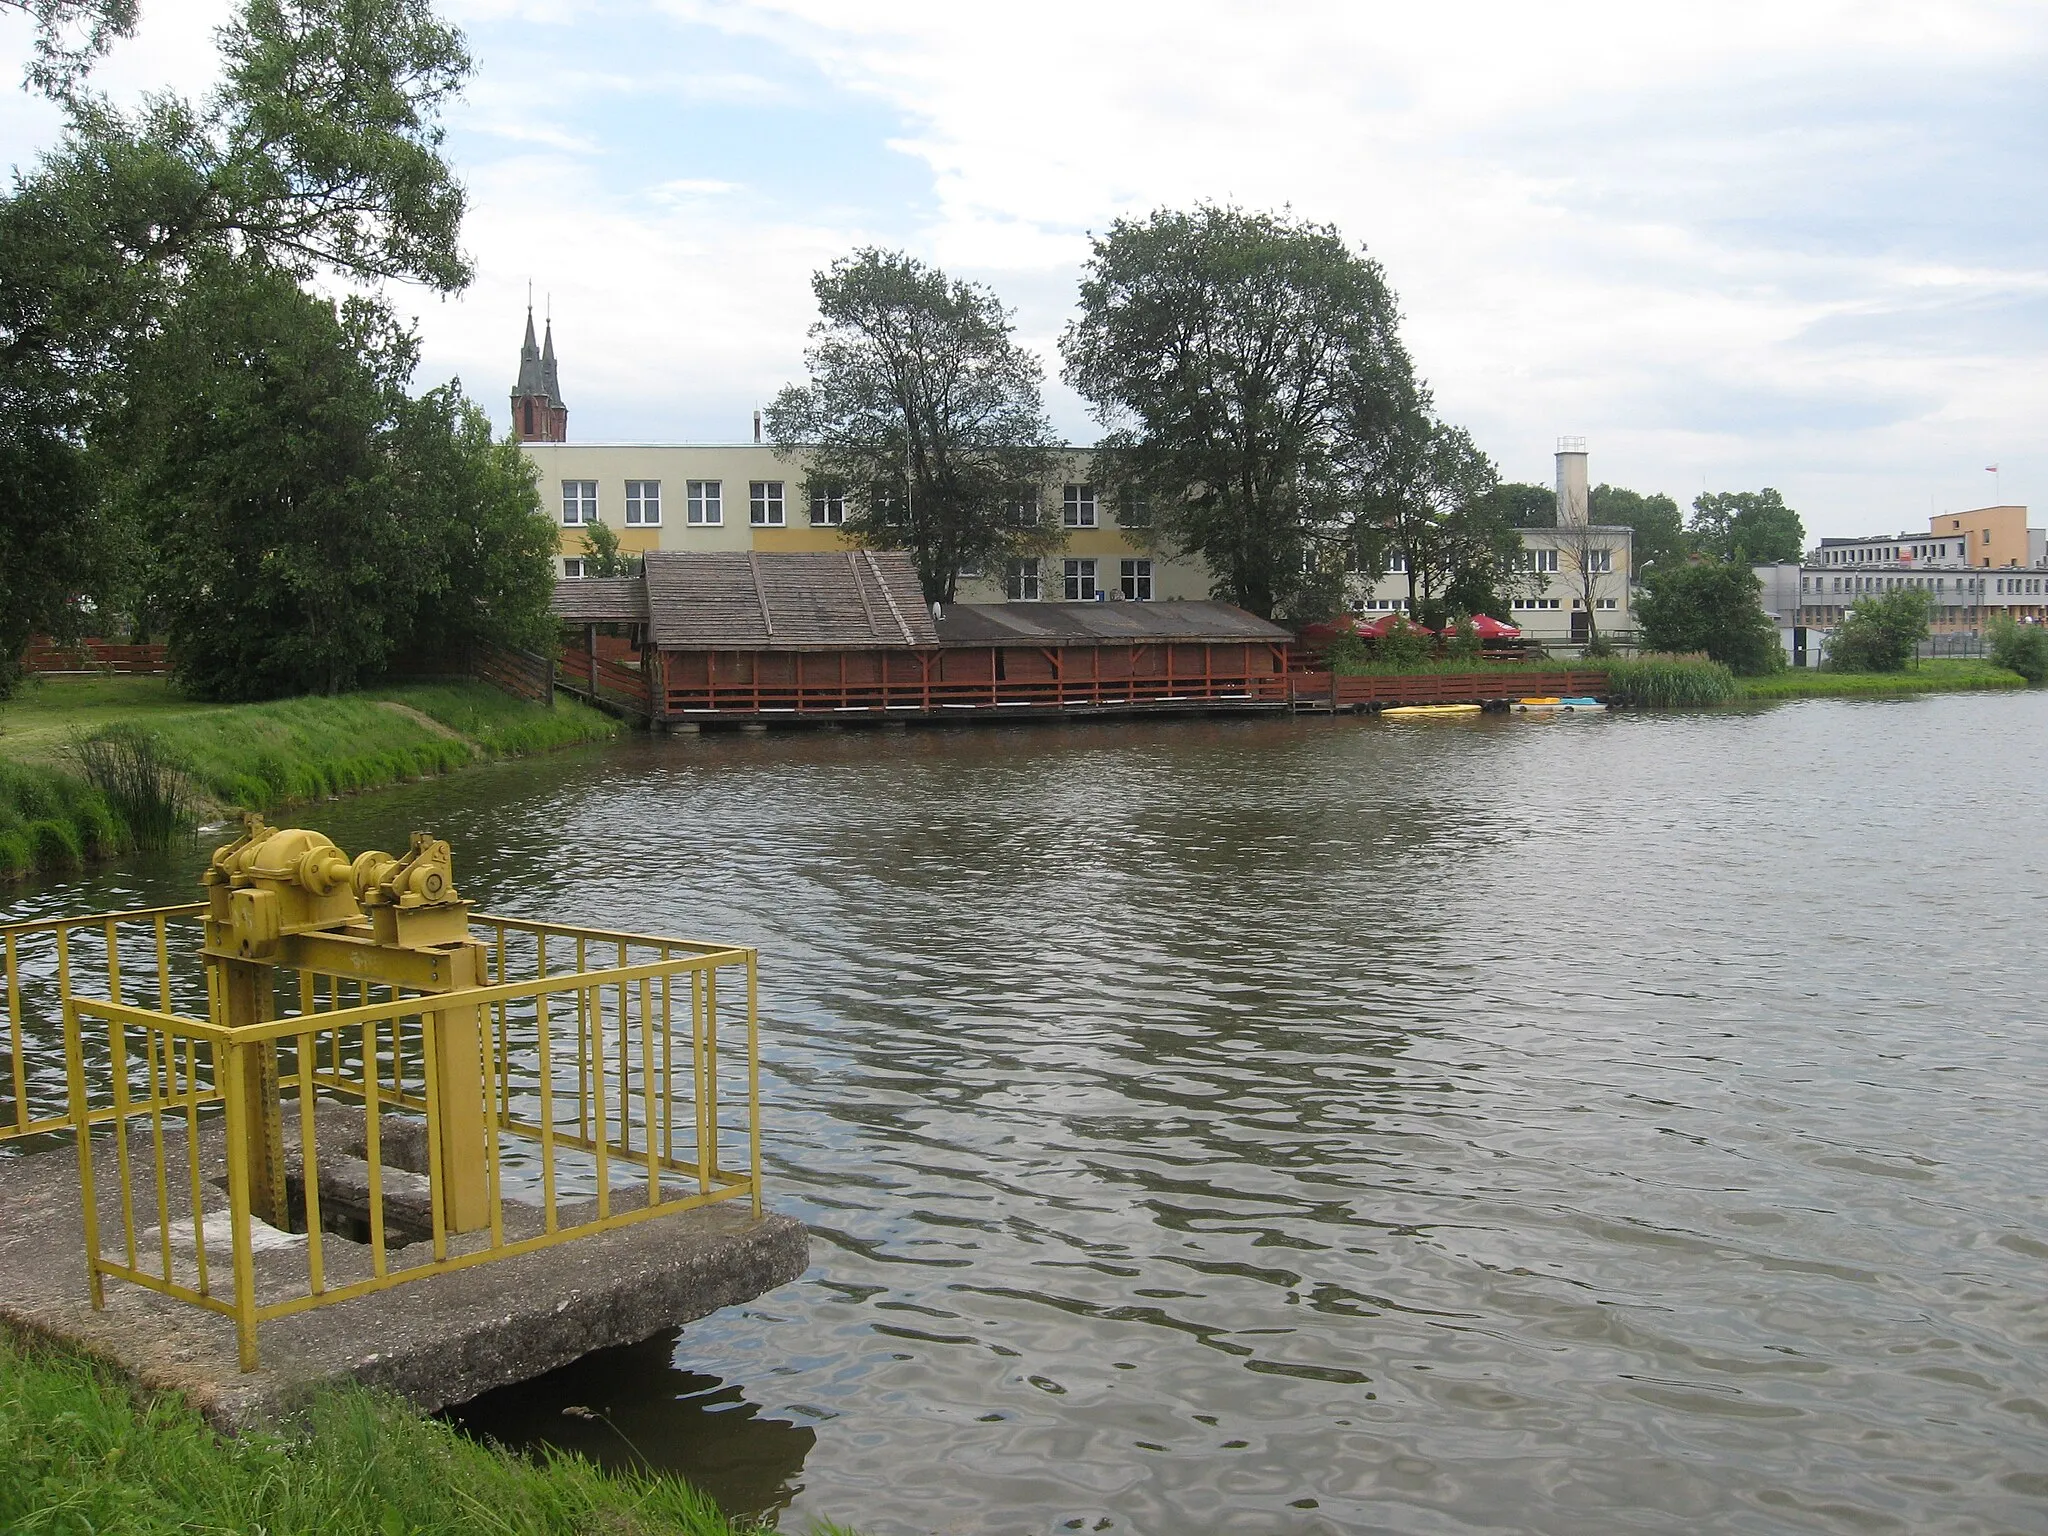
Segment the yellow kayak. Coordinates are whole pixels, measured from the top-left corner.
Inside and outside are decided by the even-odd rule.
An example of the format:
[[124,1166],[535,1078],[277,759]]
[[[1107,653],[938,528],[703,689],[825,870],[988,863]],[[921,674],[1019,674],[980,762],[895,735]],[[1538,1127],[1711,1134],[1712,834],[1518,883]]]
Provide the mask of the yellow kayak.
[[1403,718],[1471,715],[1481,713],[1481,706],[1477,704],[1439,704],[1433,705],[1399,706],[1388,708],[1382,711],[1383,718]]

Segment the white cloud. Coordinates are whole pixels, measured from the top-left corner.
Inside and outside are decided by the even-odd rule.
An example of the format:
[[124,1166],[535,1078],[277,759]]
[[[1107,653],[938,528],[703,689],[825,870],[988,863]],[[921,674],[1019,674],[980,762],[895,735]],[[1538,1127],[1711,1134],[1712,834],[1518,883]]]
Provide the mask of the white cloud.
[[[902,245],[998,288],[1053,375],[1088,232],[1162,205],[1229,199],[1334,222],[1384,263],[1404,305],[1406,335],[1446,414],[1471,425],[1511,476],[1546,480],[1555,435],[1588,433],[1597,476],[1688,498],[1700,489],[1777,484],[1817,532],[1883,526],[1983,499],[1982,464],[2003,463],[2007,496],[2048,503],[2048,463],[2035,426],[2048,406],[2048,226],[2037,146],[2048,11],[2001,0],[1735,0],[1682,8],[1607,0],[1324,3],[884,0],[456,0],[481,68],[452,140],[471,188],[477,288],[422,315],[429,369],[458,369],[493,404],[509,382],[528,277],[553,292],[573,432],[591,436],[740,435],[751,406],[799,369],[813,271],[864,240]],[[144,0],[145,38],[109,62],[110,86],[203,89],[226,0]],[[49,114],[23,97],[0,107],[7,143],[48,142]],[[1085,435],[1086,412],[1054,385],[1061,425]]]

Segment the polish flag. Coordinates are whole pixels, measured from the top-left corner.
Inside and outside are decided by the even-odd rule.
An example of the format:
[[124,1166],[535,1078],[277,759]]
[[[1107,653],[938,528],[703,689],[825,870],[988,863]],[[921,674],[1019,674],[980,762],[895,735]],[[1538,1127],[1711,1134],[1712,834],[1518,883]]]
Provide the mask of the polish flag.
[[1985,472],[1989,472],[1995,474],[2000,472],[1999,466],[1985,466]]

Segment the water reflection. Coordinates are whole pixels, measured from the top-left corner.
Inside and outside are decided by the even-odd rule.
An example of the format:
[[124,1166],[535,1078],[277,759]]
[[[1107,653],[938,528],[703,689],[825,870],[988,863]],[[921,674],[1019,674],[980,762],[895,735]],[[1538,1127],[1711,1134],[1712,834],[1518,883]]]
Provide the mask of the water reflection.
[[766,1415],[735,1386],[678,1364],[678,1333],[672,1330],[640,1343],[599,1351],[535,1381],[489,1393],[449,1412],[447,1417],[469,1432],[524,1451],[549,1446],[575,1451],[603,1465],[678,1474],[715,1499],[729,1514],[774,1517],[800,1489],[803,1461],[817,1439],[814,1428]]
[[[1175,1532],[2048,1529],[2040,1108],[2048,1077],[2035,959],[2048,903],[2048,801],[2028,790],[2048,727],[2048,694],[1536,723],[1486,718],[1435,729],[1296,720],[638,741],[317,808],[305,817],[352,851],[426,827],[455,841],[464,890],[511,912],[735,939],[763,949],[765,1143],[774,1202],[812,1224],[814,1268],[801,1283],[683,1331],[674,1358],[754,1409],[706,1414],[664,1362],[530,1402],[524,1434],[604,1451],[605,1429],[558,1411],[599,1401],[649,1455],[703,1480],[765,1421],[816,1439],[752,1497],[868,1530]],[[84,900],[162,899],[130,871],[107,871]],[[79,888],[25,899],[76,907]]]

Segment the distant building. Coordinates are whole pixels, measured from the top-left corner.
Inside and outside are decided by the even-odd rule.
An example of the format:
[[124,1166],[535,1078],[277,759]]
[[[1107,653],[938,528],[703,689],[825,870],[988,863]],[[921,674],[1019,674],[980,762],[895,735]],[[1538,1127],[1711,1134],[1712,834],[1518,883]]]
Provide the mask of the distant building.
[[1779,629],[1782,647],[1793,665],[1819,665],[1827,638],[1862,598],[1902,589],[1925,590],[1933,598],[1930,627],[1937,636],[1981,636],[1991,616],[2002,612],[2022,622],[2048,622],[2048,533],[2027,527],[2025,506],[2000,506],[1931,517],[1928,532],[1822,540],[1804,561],[1754,567],[1764,586],[1761,602]]
[[[1582,436],[1558,439],[1556,526],[1519,530],[1522,547],[1519,578],[1502,600],[1503,612],[1492,615],[1520,627],[1526,638],[1552,648],[1586,644],[1593,632],[1633,636],[1635,621],[1631,598],[1634,570],[1631,528],[1599,525],[1588,522],[1587,445]],[[1348,604],[1357,613],[1401,612],[1409,607],[1406,555],[1398,550],[1389,555],[1389,570],[1375,578],[1353,577]]]

